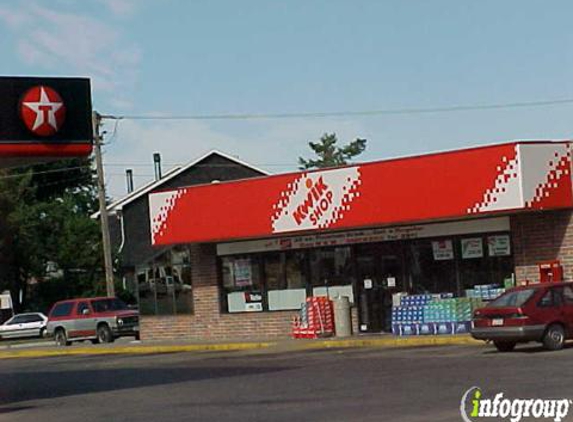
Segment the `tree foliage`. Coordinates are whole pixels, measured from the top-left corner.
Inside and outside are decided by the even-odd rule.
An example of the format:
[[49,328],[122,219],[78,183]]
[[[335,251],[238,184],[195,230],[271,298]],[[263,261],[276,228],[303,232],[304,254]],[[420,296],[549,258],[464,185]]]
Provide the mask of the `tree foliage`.
[[338,140],[335,133],[325,133],[318,142],[309,142],[309,146],[313,151],[317,157],[316,159],[306,159],[299,157],[300,170],[315,168],[321,168],[334,167],[347,164],[350,160],[364,152],[367,140],[358,138],[348,144],[341,147],[337,145]]
[[89,217],[97,208],[97,191],[90,159],[74,159],[15,169],[0,171],[0,291],[10,289],[16,299],[21,289],[25,292],[31,281],[36,281],[36,292],[24,295],[30,302],[21,304],[21,308],[45,310],[56,300],[68,297],[99,291],[102,277],[101,246],[98,222]]

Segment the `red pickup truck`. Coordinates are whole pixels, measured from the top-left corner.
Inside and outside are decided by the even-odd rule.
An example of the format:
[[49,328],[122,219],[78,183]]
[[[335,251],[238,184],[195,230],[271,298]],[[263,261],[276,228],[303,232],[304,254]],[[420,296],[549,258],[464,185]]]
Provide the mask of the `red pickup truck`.
[[113,342],[116,338],[126,336],[133,336],[139,341],[139,316],[137,311],[129,309],[125,303],[114,297],[97,297],[95,298],[83,298],[61,301],[54,304],[48,316],[47,335],[53,337],[58,346],[70,345],[74,341],[90,340],[93,344]]

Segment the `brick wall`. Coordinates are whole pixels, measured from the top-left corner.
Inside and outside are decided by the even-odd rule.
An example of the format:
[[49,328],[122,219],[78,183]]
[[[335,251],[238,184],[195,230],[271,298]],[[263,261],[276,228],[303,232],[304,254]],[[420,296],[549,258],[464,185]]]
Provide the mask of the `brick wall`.
[[[212,340],[231,339],[284,338],[289,336],[292,317],[296,315],[296,311],[249,313],[233,314],[221,313],[217,268],[216,246],[203,244],[190,246],[194,295],[194,315],[142,317],[142,339],[183,339]],[[521,283],[527,280],[538,283],[539,277],[537,264],[542,261],[559,259],[564,267],[564,278],[573,281],[573,212],[569,210],[518,214],[511,217],[513,252],[517,282]],[[358,312],[355,306],[352,310],[352,325],[354,334],[358,332]]]
[[517,282],[522,283],[526,280],[533,282],[539,282],[539,273],[537,264],[542,261],[560,259],[564,272],[564,279],[573,280],[573,224],[572,220],[573,214],[571,210],[556,211],[519,214],[511,217],[511,226]]
[[[177,316],[142,316],[141,321],[141,327],[142,339],[147,340],[172,339],[223,340],[221,339],[234,340],[264,338],[285,338],[290,335],[292,318],[299,313],[294,311],[263,312],[230,314],[221,312],[218,282],[216,249],[214,245],[190,245],[194,303],[194,314]],[[353,309],[353,328],[357,333],[357,311]]]

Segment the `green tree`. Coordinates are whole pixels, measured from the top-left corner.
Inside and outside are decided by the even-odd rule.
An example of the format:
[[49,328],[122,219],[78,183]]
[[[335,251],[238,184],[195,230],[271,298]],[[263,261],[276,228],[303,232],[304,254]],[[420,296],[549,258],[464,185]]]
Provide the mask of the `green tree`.
[[[25,295],[31,302],[21,306],[45,311],[56,299],[100,293],[103,289],[100,234],[98,222],[89,217],[97,208],[97,190],[90,159],[73,159],[0,172],[0,274],[0,290],[10,289],[15,299],[21,289],[25,292],[30,280],[38,280],[35,291]],[[54,263],[59,271],[55,273],[48,271],[48,264]]]
[[366,149],[366,139],[362,139],[358,138],[348,144],[341,147],[337,145],[338,140],[335,133],[330,134],[325,133],[318,142],[309,142],[309,146],[318,157],[315,159],[306,159],[299,157],[300,170],[315,168],[321,168],[334,167],[346,164],[353,158],[361,154]]

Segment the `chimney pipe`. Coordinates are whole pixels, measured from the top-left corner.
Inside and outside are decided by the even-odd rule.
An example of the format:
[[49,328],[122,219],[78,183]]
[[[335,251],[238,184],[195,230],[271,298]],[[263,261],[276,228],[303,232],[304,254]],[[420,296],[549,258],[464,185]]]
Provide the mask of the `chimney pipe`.
[[161,166],[161,157],[160,153],[154,153],[153,156],[154,165],[155,173],[155,181],[159,181],[162,177]]
[[126,169],[126,174],[127,190],[128,195],[134,191],[133,174],[133,170],[131,169]]

